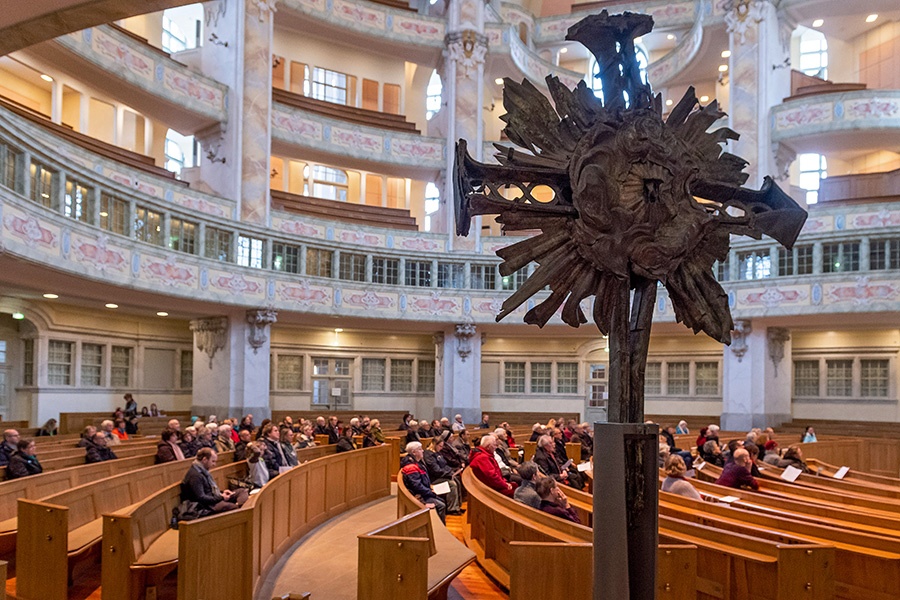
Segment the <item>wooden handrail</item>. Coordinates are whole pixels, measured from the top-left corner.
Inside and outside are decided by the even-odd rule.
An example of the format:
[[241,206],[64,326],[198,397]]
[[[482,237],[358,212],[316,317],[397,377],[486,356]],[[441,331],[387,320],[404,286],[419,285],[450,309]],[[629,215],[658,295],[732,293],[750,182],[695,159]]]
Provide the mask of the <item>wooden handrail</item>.
[[272,88],[272,100],[276,102],[325,116],[372,127],[416,134],[420,133],[415,124],[407,121],[405,116],[366,109],[320,100],[278,88]]
[[316,198],[272,190],[271,194],[273,207],[284,211],[327,219],[394,229],[411,230],[418,230],[415,218],[411,216],[408,210],[376,207],[360,204]]

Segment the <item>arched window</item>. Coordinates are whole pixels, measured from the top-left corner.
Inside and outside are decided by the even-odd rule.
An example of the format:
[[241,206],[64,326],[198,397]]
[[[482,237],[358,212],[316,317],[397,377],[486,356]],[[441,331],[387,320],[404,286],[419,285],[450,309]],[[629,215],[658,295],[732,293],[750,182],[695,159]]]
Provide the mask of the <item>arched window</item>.
[[437,70],[434,70],[431,76],[426,89],[426,119],[429,120],[441,109],[442,101],[442,82]]
[[174,53],[189,49],[195,48],[201,45],[202,35],[203,8],[200,3],[164,10],[162,20],[162,47],[165,52]]
[[424,206],[425,212],[425,231],[431,231],[431,215],[439,210],[440,202],[440,191],[436,184],[430,182],[426,185]]
[[177,174],[181,173],[182,169],[194,167],[199,165],[199,148],[193,136],[184,136],[174,130],[168,129],[165,140],[165,168]]
[[823,79],[827,79],[828,55],[827,48],[827,42],[823,33],[819,31],[808,29],[800,36],[800,70],[805,74]]
[[[604,100],[602,88],[602,81],[599,77],[599,66],[595,58],[591,55],[589,69],[590,76],[587,82],[597,98]],[[635,52],[640,72],[642,82],[647,84],[647,68],[649,63],[646,51],[642,46],[635,44]],[[626,96],[626,107],[628,104],[628,99]]]
[[818,200],[818,192],[821,180],[827,177],[827,163],[824,155],[810,153],[798,155],[798,162],[800,170],[799,187],[806,190],[806,200],[807,204],[815,204]]

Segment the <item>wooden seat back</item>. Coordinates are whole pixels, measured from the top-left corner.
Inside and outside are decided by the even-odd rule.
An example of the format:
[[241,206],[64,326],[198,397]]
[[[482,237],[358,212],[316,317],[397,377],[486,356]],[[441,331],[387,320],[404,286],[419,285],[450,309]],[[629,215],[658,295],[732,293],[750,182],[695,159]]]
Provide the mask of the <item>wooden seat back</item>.
[[[68,534],[102,517],[102,513],[111,513],[133,504],[167,486],[181,481],[191,462],[191,458],[135,470],[85,484],[45,498],[39,501],[20,499],[18,503],[18,526],[29,535],[20,536],[16,543],[17,571],[17,585],[23,599],[39,599],[51,600],[66,598],[65,594],[58,596],[60,589],[65,590],[68,579]],[[67,552],[61,562],[48,563],[43,560],[43,551],[57,555],[60,545]],[[231,463],[233,453],[222,453],[219,459],[225,463]],[[97,532],[102,532],[102,525]]]
[[428,591],[428,558],[436,554],[430,509],[421,509],[376,530],[358,536],[358,560],[357,599],[362,600],[390,600],[396,598],[426,598]]
[[[242,509],[183,523],[179,527],[178,600],[200,600],[206,598],[221,600],[244,600],[254,597],[269,571],[295,541],[320,524],[352,508],[390,494],[390,447],[380,446],[310,460],[273,479],[248,501]],[[233,554],[226,552],[209,552],[209,548],[221,546],[244,548],[247,559],[235,561]]]
[[[75,453],[46,461],[40,461],[44,472],[48,472],[78,466],[85,465],[85,449],[81,448]],[[132,447],[115,447],[113,450],[119,460],[129,458],[143,456],[155,456],[155,445],[145,446],[144,444]],[[0,478],[6,478],[6,466],[0,467]]]

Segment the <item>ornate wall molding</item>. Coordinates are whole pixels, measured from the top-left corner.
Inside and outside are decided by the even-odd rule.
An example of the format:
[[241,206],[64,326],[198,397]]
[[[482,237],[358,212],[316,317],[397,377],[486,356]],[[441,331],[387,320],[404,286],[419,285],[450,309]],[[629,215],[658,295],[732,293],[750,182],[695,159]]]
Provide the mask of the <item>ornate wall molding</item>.
[[258,19],[261,23],[273,17],[277,10],[276,5],[278,0],[252,0],[252,3],[256,8],[258,12]]
[[457,342],[457,352],[463,363],[473,352],[472,339],[476,333],[476,327],[474,323],[465,323],[455,325],[455,335]]
[[446,60],[456,62],[465,77],[477,77],[479,67],[483,65],[488,47],[488,37],[471,30],[464,31],[451,33],[445,37],[445,49],[443,53]]
[[267,328],[277,321],[277,311],[271,307],[262,309],[256,309],[248,310],[246,314],[246,318],[249,325],[248,342],[253,349],[255,355],[267,340]]
[[770,359],[771,359],[775,369],[775,377],[778,377],[778,367],[784,357],[784,349],[785,343],[791,339],[788,328],[771,327],[767,329],[768,353]]
[[227,317],[212,317],[210,318],[197,319],[190,321],[190,328],[194,335],[195,344],[198,350],[206,353],[209,357],[209,368],[212,369],[212,363],[216,352],[224,347],[227,339],[228,321]]
[[746,43],[746,34],[749,28],[759,23],[763,20],[766,0],[726,0],[724,7],[727,11],[724,18],[727,32],[732,33],[740,40],[740,44]]
[[776,168],[775,179],[779,181],[783,181],[788,179],[790,174],[790,166],[796,160],[797,154],[793,149],[782,143],[777,142],[772,144],[774,159]]
[[748,350],[747,341],[747,336],[751,333],[752,329],[750,320],[734,320],[734,329],[732,333],[732,342],[730,348],[731,352],[737,357],[739,364]]

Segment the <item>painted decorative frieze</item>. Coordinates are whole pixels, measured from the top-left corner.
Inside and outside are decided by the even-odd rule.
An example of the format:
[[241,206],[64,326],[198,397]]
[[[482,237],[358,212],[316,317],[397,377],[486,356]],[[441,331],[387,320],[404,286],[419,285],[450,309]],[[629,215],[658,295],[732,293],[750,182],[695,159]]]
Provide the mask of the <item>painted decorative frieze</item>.
[[900,130],[900,90],[859,90],[850,92],[823,94],[813,97],[787,101],[772,108],[772,139],[776,142],[789,143],[793,139],[839,131],[858,131],[860,136],[864,136],[866,130]]

